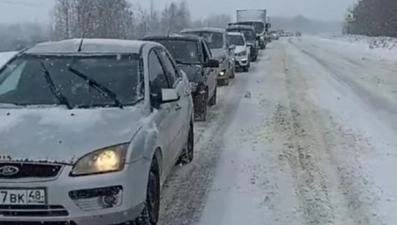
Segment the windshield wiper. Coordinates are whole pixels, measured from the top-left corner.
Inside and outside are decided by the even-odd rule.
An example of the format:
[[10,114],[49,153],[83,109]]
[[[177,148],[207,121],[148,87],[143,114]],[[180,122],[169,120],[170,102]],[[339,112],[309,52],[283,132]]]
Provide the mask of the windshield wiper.
[[68,69],[69,71],[78,76],[86,81],[88,85],[92,87],[99,92],[104,94],[109,98],[114,101],[115,105],[123,109],[123,105],[122,104],[115,93],[106,87],[99,83],[93,79],[87,76],[81,72],[69,66]]
[[41,65],[44,71],[44,75],[47,83],[51,91],[54,95],[58,99],[59,103],[65,105],[69,110],[73,109],[68,100],[55,85],[52,78],[49,72],[45,66],[43,62],[41,62]]

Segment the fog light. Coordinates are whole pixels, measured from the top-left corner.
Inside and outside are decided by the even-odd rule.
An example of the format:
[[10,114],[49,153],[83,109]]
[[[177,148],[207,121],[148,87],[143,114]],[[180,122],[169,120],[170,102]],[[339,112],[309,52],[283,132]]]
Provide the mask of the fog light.
[[122,205],[123,189],[121,186],[115,186],[111,187],[99,188],[79,190],[69,192],[70,197],[81,210],[86,211],[91,211],[100,210],[108,208],[118,207],[118,206]]
[[112,207],[116,205],[117,205],[118,200],[117,196],[113,195],[106,195],[108,196],[103,196],[102,200],[105,206]]

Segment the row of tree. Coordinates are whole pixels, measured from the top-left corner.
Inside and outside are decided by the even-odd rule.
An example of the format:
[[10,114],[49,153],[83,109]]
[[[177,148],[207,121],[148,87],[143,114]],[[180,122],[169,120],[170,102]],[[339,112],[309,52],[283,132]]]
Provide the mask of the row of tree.
[[0,24],[0,51],[9,51],[20,50],[40,42],[66,39],[73,38],[81,38],[83,35],[88,38],[105,38],[136,39],[148,34],[160,34],[175,33],[187,27],[199,27],[203,26],[224,27],[231,21],[231,17],[227,15],[210,15],[203,19],[193,20],[188,5],[184,2],[175,2],[170,4],[161,10],[156,9],[153,4],[148,8],[143,8],[139,5],[135,4],[131,4],[126,0],[55,0],[56,3],[50,15],[50,24],[37,24],[33,23],[17,24]]
[[149,34],[160,34],[175,33],[187,27],[209,25],[217,27],[225,27],[231,20],[230,16],[220,15],[212,15],[202,20],[192,21],[191,14],[188,5],[184,1],[177,3],[174,2],[170,4],[161,11],[156,10],[152,2],[150,9],[144,9],[138,5],[129,4],[126,0],[56,0],[56,4],[53,15],[54,32],[56,39],[74,38],[84,36],[88,38],[92,37],[99,38],[110,38],[133,39]]
[[397,37],[397,0],[361,0],[348,11],[354,16],[354,21],[347,23],[344,31],[350,34],[355,34],[373,36],[384,36]]

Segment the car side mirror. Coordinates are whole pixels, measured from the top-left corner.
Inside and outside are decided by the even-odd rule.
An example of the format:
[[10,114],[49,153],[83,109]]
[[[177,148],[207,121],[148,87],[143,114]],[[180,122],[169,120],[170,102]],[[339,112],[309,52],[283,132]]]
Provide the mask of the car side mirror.
[[161,89],[161,103],[168,103],[178,101],[180,98],[178,94],[176,89]]
[[209,68],[218,68],[219,66],[219,61],[214,59],[212,59],[208,60],[205,64],[204,62],[204,67]]
[[236,47],[235,45],[231,45],[230,47],[229,45],[229,51],[233,51],[237,48]]
[[160,108],[160,105],[177,101],[181,98],[179,97],[176,89],[162,89],[156,94],[157,93],[152,93],[151,96],[151,103],[154,108]]

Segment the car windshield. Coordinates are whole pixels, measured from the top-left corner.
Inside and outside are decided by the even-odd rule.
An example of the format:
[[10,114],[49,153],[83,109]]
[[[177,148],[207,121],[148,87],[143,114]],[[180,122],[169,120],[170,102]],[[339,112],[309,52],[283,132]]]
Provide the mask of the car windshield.
[[223,48],[224,44],[223,33],[218,32],[200,31],[196,31],[192,32],[186,32],[186,33],[199,36],[204,38],[207,42],[210,48],[213,49],[218,49]]
[[46,73],[60,93],[65,97],[72,107],[109,107],[116,106],[114,100],[102,92],[90,85],[86,80],[72,72],[74,70],[79,72],[99,83],[114,93],[122,105],[129,105],[133,104],[142,97],[142,91],[138,88],[141,84],[139,76],[138,60],[134,57],[127,55],[74,57],[72,56],[46,56],[24,55],[16,58],[4,67],[0,72],[0,104],[10,104],[26,106],[37,105],[59,105],[61,104],[54,93],[51,92],[51,87],[46,77]]
[[255,30],[256,33],[259,34],[263,32],[265,28],[264,23],[262,22],[249,21],[247,22],[239,22],[236,24],[242,25],[246,25],[253,26]]
[[238,46],[244,46],[245,44],[243,36],[239,35],[230,35],[228,36],[230,44],[232,44]]
[[167,48],[167,49],[178,63],[197,64],[201,64],[201,58],[197,42],[196,41],[174,40],[155,40],[160,43]]
[[256,36],[254,32],[254,31],[246,29],[234,28],[228,28],[227,31],[230,32],[235,32],[242,33],[247,41],[250,42],[254,42],[256,40]]

